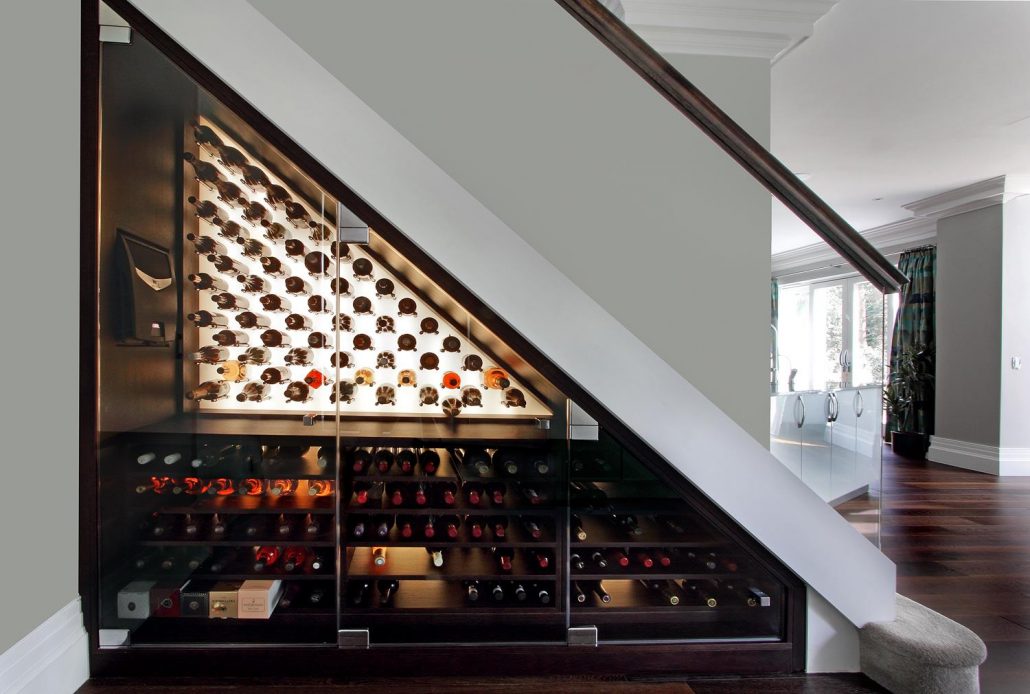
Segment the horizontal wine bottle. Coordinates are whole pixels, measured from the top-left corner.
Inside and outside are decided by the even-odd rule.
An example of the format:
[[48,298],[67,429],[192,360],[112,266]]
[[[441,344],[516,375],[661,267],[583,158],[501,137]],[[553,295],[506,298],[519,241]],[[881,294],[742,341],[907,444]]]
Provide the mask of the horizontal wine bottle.
[[187,320],[193,322],[196,327],[228,327],[228,320],[224,315],[217,313],[204,310],[200,310],[187,314]]

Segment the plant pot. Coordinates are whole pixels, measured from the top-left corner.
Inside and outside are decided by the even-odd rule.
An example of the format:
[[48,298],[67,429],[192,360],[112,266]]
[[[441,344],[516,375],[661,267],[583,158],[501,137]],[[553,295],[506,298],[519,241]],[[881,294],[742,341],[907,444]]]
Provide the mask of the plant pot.
[[906,458],[919,460],[924,459],[929,446],[929,437],[924,434],[913,432],[907,432],[893,431],[891,435],[892,437],[892,448],[895,454]]

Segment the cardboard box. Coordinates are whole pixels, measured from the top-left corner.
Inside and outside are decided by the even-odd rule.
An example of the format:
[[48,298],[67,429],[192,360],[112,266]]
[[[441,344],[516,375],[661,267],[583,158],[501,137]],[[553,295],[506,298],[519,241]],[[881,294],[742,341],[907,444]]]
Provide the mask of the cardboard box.
[[119,591],[117,598],[117,614],[120,619],[147,619],[150,615],[150,593],[155,584],[155,581],[132,581]]
[[150,591],[150,609],[153,616],[158,617],[178,617],[180,614],[180,597],[181,583],[165,583],[153,586]]
[[180,615],[184,617],[199,617],[208,618],[210,613],[209,591],[215,583],[208,581],[191,581],[183,586],[180,592]]
[[209,592],[209,617],[214,618],[236,618],[238,614],[238,592],[242,582],[220,582],[215,584]]
[[243,582],[238,592],[238,618],[243,619],[266,619],[270,618],[282,595],[283,585],[281,580],[248,580]]

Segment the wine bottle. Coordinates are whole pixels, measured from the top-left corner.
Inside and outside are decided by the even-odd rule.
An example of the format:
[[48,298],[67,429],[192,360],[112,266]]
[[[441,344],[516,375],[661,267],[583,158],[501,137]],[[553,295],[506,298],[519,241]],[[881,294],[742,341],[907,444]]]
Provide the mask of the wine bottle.
[[240,172],[242,176],[242,182],[254,191],[266,189],[271,183],[266,173],[260,167],[250,164],[245,164],[240,167]]
[[238,550],[226,548],[213,557],[208,566],[208,571],[214,574],[223,573],[236,562],[239,557]]
[[426,539],[433,539],[436,535],[436,520],[435,516],[430,515],[421,517],[418,522],[418,527],[420,528],[422,536]]
[[280,514],[276,523],[276,532],[279,537],[284,539],[293,535],[295,528],[294,519],[286,514]]
[[222,292],[210,295],[211,300],[219,309],[224,310],[242,311],[248,308],[248,303],[246,299],[227,292]]
[[498,516],[489,518],[488,522],[495,540],[499,541],[503,541],[506,536],[506,531],[508,524],[508,519],[503,516]]
[[224,179],[219,179],[214,183],[215,187],[218,192],[218,199],[223,202],[231,208],[233,208],[243,200],[243,191],[239,186],[232,182]]
[[505,403],[504,403],[506,407],[522,408],[526,407],[526,399],[524,394],[519,389],[511,388],[504,392]]
[[585,542],[588,537],[587,533],[583,526],[581,517],[573,513],[570,517],[570,533],[573,539],[580,542]]
[[351,468],[355,475],[365,475],[372,462],[372,455],[367,449],[361,448],[355,448],[349,455]]
[[304,266],[312,277],[325,277],[330,275],[331,260],[325,254],[319,251],[308,252],[304,257]]
[[362,296],[357,296],[352,301],[352,307],[356,315],[369,315],[374,314],[372,302],[368,297]]
[[240,204],[242,205],[242,215],[252,226],[257,227],[261,221],[267,219],[268,215],[268,211],[264,206],[257,202],[249,202],[241,198]]
[[193,244],[194,251],[197,255],[212,256],[223,256],[227,251],[226,247],[211,236],[199,235],[188,233],[185,238]]
[[222,145],[222,141],[211,127],[192,122],[194,139],[197,144],[205,149],[212,155],[217,155],[217,146]]
[[376,333],[395,333],[395,323],[392,317],[384,315],[380,315],[376,320]]
[[195,179],[211,187],[222,178],[218,170],[213,164],[199,159],[189,151],[182,155],[184,160],[193,167]]
[[424,507],[428,505],[429,499],[426,487],[423,483],[419,483],[414,485],[411,497],[415,505]]
[[435,475],[440,465],[440,458],[438,453],[432,449],[422,449],[419,454],[419,466],[423,474],[430,476]]
[[612,550],[610,554],[612,561],[620,567],[625,568],[629,567],[630,561],[629,555],[620,550]]
[[666,604],[673,606],[679,605],[681,601],[680,594],[676,588],[676,584],[671,581],[658,581],[641,579],[639,583],[657,596]]
[[141,494],[146,492],[151,491],[157,494],[178,494],[182,492],[182,488],[178,484],[175,479],[167,476],[151,476],[148,484],[140,485],[136,487],[136,492]]
[[226,291],[229,285],[223,280],[206,273],[192,273],[188,275],[188,279],[194,286],[197,290],[220,291]]
[[482,407],[482,392],[477,388],[473,386],[467,386],[461,389],[461,401],[464,406],[469,407]]
[[330,288],[334,295],[341,296],[349,296],[351,293],[350,284],[345,278],[333,278],[330,283]]
[[393,525],[393,516],[384,514],[380,514],[373,517],[372,521],[373,531],[374,535],[378,538],[383,539],[387,538]]
[[334,382],[324,373],[317,369],[312,369],[304,377],[304,382],[316,390],[324,385],[328,386]]
[[374,465],[379,474],[384,475],[388,474],[395,462],[395,457],[389,449],[381,448],[374,453]]
[[513,569],[514,550],[502,547],[495,547],[491,549],[493,557],[498,570],[503,573],[511,573]]
[[290,347],[290,337],[285,333],[276,329],[269,329],[264,331],[260,334],[260,338],[265,347],[272,348],[286,348]]
[[590,558],[595,567],[599,569],[603,570],[608,568],[608,563],[603,554],[599,550],[594,550],[591,554]]
[[395,456],[395,462],[402,475],[413,475],[415,470],[417,459],[415,452],[410,449],[400,449]]
[[371,554],[373,567],[384,567],[387,563],[387,548],[383,546],[373,546]]
[[253,329],[268,328],[271,324],[270,319],[266,316],[260,315],[250,311],[245,311],[236,315],[235,319],[241,328],[246,329]]
[[218,514],[216,513],[212,515],[210,525],[210,536],[215,540],[222,540],[228,535],[228,523]]
[[446,537],[451,540],[456,540],[459,536],[461,521],[459,517],[455,515],[446,515],[441,517],[439,522]]
[[520,519],[522,526],[527,535],[534,540],[540,540],[543,536],[543,530],[538,520],[531,517],[522,516]]
[[506,486],[503,482],[496,483],[491,483],[487,485],[487,489],[488,497],[494,506],[503,506],[505,502]]
[[223,254],[212,254],[207,256],[207,258],[219,272],[235,276],[246,275],[248,271],[245,267],[228,256]]
[[697,570],[704,571],[715,571],[718,567],[714,553],[704,554],[697,554],[691,551],[687,551],[686,558],[688,563],[694,566]]
[[403,539],[410,539],[414,536],[416,523],[414,517],[406,515],[399,515],[396,522],[397,524],[399,536]]
[[645,569],[651,569],[654,567],[655,563],[652,557],[647,552],[639,551],[635,555],[635,559],[640,566]]
[[387,278],[381,278],[375,282],[374,286],[378,299],[385,296],[394,297],[395,286],[393,281]]
[[345,261],[351,259],[351,255],[349,246],[346,242],[334,241],[330,245],[330,249],[334,258]]
[[657,564],[663,568],[667,568],[671,566],[673,562],[673,559],[671,555],[665,551],[661,550],[655,550],[653,554]]
[[368,607],[370,603],[372,593],[371,584],[367,581],[349,581],[347,588],[347,598],[350,604],[354,607]]
[[163,538],[174,536],[176,523],[174,517],[167,515],[163,515],[155,513],[152,517],[149,529],[149,534],[155,538]]
[[511,384],[510,379],[506,371],[498,367],[490,367],[483,372],[483,384],[484,388],[489,389],[503,390],[509,388]]
[[480,594],[479,590],[480,588],[478,581],[471,580],[464,583],[467,600],[471,603],[479,602]]
[[304,403],[312,399],[311,394],[311,389],[307,384],[302,381],[294,381],[287,386],[284,393],[286,400],[290,402]]
[[284,240],[284,249],[287,257],[293,260],[301,260],[306,256],[308,252],[302,241],[295,238]]
[[413,299],[405,297],[399,300],[398,305],[398,315],[403,316],[417,316],[417,304]]
[[575,570],[580,571],[584,570],[586,565],[582,557],[578,553],[574,553],[570,555],[570,564],[571,568]]
[[579,582],[573,581],[571,585],[572,587],[572,595],[575,602],[579,604],[585,604],[587,601],[587,594],[580,585]]
[[263,480],[255,478],[246,478],[240,481],[239,493],[244,496],[260,496],[264,494],[265,488],[265,484]]
[[270,546],[261,546],[256,550],[255,555],[254,572],[261,572],[277,563],[280,557],[280,551],[278,547]]
[[256,364],[254,365],[268,364],[271,360],[271,351],[264,347],[250,347],[241,355],[238,360],[246,364]]
[[472,515],[466,517],[465,522],[470,537],[475,540],[479,540],[484,537],[485,527],[482,520],[477,516],[470,516]]
[[353,538],[358,539],[364,538],[368,532],[370,519],[366,516],[353,516],[348,519],[350,534]]
[[[420,368],[424,370],[436,370],[439,366],[439,358],[436,354],[429,352],[421,354],[419,361]],[[431,392],[436,393],[436,389],[434,387]],[[432,403],[426,403],[429,404],[435,404],[435,399]]]
[[312,313],[316,313],[327,314],[332,312],[332,308],[329,302],[323,297],[319,295],[308,296],[307,303],[308,310]]
[[309,228],[309,239],[318,243],[328,242],[332,239],[333,235],[332,229],[326,225],[311,221]]
[[287,219],[295,228],[302,229],[310,226],[311,220],[309,214],[305,208],[300,204],[292,201],[284,202],[284,208]]
[[230,383],[223,381],[205,381],[195,388],[187,392],[186,398],[190,400],[199,401],[203,400],[208,401],[216,401],[228,397],[230,390]]
[[509,448],[500,448],[495,451],[492,458],[492,463],[498,475],[509,477],[517,477],[520,473],[522,454],[520,450]]
[[245,332],[224,329],[213,334],[211,338],[215,343],[222,347],[245,346],[249,345],[249,338]]
[[359,280],[371,280],[373,277],[373,266],[372,262],[365,258],[356,258],[352,264],[352,268],[355,278]]
[[395,594],[399,588],[399,583],[394,580],[384,580],[377,581],[377,590],[379,594],[379,603],[381,607],[389,607],[393,600]]
[[320,588],[315,588],[310,590],[307,596],[307,602],[311,605],[317,605],[322,603],[325,598],[326,594],[324,590]]
[[420,321],[420,334],[438,334],[439,323],[435,318],[427,317]]
[[323,557],[323,556],[315,551],[309,552],[308,567],[309,570],[316,573],[322,571],[323,568],[329,566],[328,562]]
[[302,547],[287,547],[282,554],[283,568],[285,572],[293,572],[305,565],[307,558],[306,550]]
[[279,209],[286,203],[292,200],[292,196],[287,189],[280,185],[276,184],[272,184],[265,185],[266,193],[265,199],[274,209]]
[[226,239],[233,240],[240,243],[250,238],[249,234],[243,226],[233,220],[225,219],[217,219],[212,221],[219,229],[218,234]]
[[464,482],[462,489],[466,501],[469,506],[475,507],[480,505],[485,498],[486,493],[485,489],[481,484],[474,482]]
[[704,605],[710,608],[714,608],[718,606],[718,597],[711,587],[694,581],[684,581],[680,586],[687,596],[692,604],[700,605]]
[[216,371],[224,380],[237,383],[244,381],[247,377],[246,370],[246,365],[236,360],[227,360],[218,367]]
[[269,293],[262,296],[259,300],[263,308],[268,311],[277,312],[289,312],[290,308],[290,304],[288,300],[277,295]]
[[378,502],[381,498],[383,493],[383,482],[377,482],[373,483],[358,481],[353,484],[353,504],[359,506],[366,506],[370,505],[378,507]]
[[305,366],[310,366],[312,363],[312,356],[310,350],[298,347],[292,349],[285,355],[284,360],[288,365]]
[[457,502],[458,490],[457,484],[447,481],[443,481],[433,485],[437,493],[440,505],[450,507],[454,506]]
[[205,346],[189,356],[190,360],[198,364],[216,364],[224,362],[228,360],[230,356],[229,350],[222,347],[214,346]]
[[546,585],[534,584],[533,591],[535,592],[537,601],[541,604],[546,605],[551,603],[551,593]]
[[[333,347],[331,339],[326,333],[318,331],[310,333],[307,338],[308,346],[313,349],[332,349]],[[383,405],[387,403],[379,403]]]
[[219,327],[226,327],[228,323],[227,319],[224,315],[204,310],[198,310],[198,311],[187,314],[187,320],[193,322],[196,327],[208,327],[212,328]]
[[540,451],[530,451],[528,458],[529,468],[538,475],[543,476],[549,475],[552,471],[552,467],[546,456],[546,452]]
[[265,490],[273,496],[280,497],[293,496],[296,492],[298,487],[297,480],[293,479],[282,478],[270,480]]
[[255,258],[261,258],[269,255],[270,249],[259,241],[254,239],[243,239],[241,236],[238,240],[241,246],[241,251],[245,256]]
[[505,600],[505,593],[504,588],[502,584],[498,582],[494,582],[491,587],[491,594],[495,602],[501,602]]
[[612,598],[605,588],[602,581],[594,581],[590,583],[590,588],[595,595],[599,598],[602,603],[607,604],[611,602]]
[[443,548],[431,547],[426,547],[427,554],[429,555],[431,565],[436,568],[443,568],[445,559]]
[[194,206],[194,214],[199,218],[209,222],[215,226],[220,226],[221,223],[228,218],[228,214],[211,201],[199,200],[194,196],[189,196],[187,199],[188,203]]
[[248,164],[248,159],[241,151],[233,147],[223,144],[215,145],[218,152],[218,162],[234,173],[240,173],[243,167]]
[[551,565],[553,558],[550,552],[542,550],[528,550],[529,555],[536,567],[542,570],[548,569]]

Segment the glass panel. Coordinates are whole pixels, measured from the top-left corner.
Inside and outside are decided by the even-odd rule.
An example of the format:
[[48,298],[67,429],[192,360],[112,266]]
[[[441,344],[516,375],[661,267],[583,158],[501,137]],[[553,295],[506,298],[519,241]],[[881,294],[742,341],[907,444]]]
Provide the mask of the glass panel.
[[811,365],[812,343],[811,298],[809,285],[799,285],[791,287],[780,288],[779,321],[777,336],[780,372],[777,379],[782,391],[806,390],[812,388],[812,374]]
[[865,280],[853,283],[851,327],[852,326],[851,352],[853,360],[851,384],[858,386],[884,383],[883,345],[884,337],[884,322],[883,317],[884,295]]
[[840,387],[842,378],[841,354],[844,347],[843,336],[843,317],[842,310],[844,293],[841,284],[835,283],[830,285],[814,287],[812,293],[812,320],[813,358],[812,362],[813,374],[812,387],[819,389]]
[[602,430],[597,441],[573,441],[570,493],[569,558],[570,625],[597,627],[599,641],[656,640],[780,640],[783,636],[785,588],[750,556],[691,507],[669,480],[662,480]]

